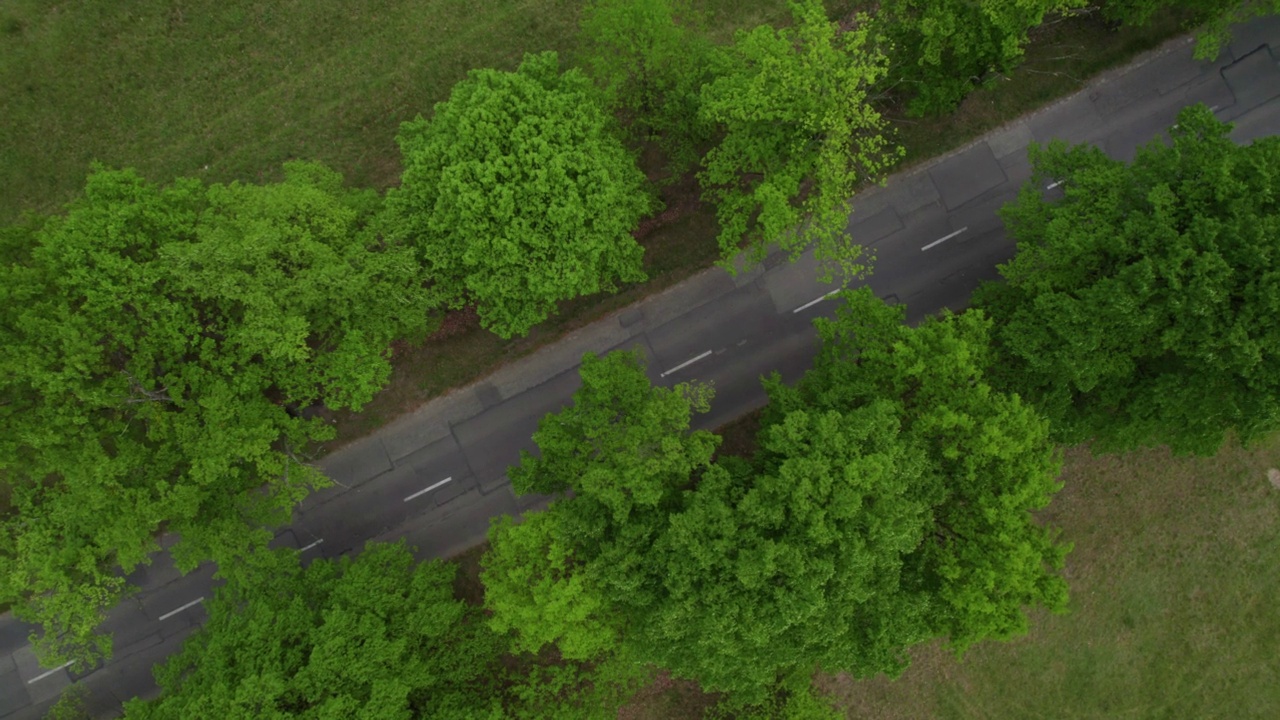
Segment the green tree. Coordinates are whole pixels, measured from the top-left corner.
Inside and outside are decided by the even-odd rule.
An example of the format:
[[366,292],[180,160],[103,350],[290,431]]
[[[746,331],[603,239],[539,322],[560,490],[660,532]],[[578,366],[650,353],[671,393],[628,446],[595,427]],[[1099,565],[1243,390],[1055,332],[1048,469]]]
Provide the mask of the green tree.
[[873,21],[880,41],[888,46],[892,63],[889,79],[890,87],[902,87],[910,99],[908,113],[917,116],[949,112],[977,85],[991,73],[1008,71],[1021,60],[1028,31],[1040,25],[1045,15],[1082,7],[1086,0],[887,0],[880,4]]
[[837,264],[847,278],[865,271],[863,251],[847,233],[848,203],[858,185],[881,174],[902,152],[883,137],[884,121],[868,101],[868,88],[886,74],[886,59],[871,47],[865,26],[846,32],[827,18],[820,0],[791,3],[796,25],[781,29],[764,26],[740,33],[720,61],[722,68],[701,93],[701,112],[720,131],[721,139],[706,155],[700,178],[705,198],[715,203],[721,228],[718,240],[724,262],[729,265],[745,239],[754,260],[761,260],[774,243],[794,257],[812,246],[829,267]]
[[332,437],[331,427],[298,411],[314,404],[358,409],[386,379],[390,340],[425,326],[425,301],[412,251],[379,242],[363,228],[376,209],[376,195],[345,190],[338,175],[312,164],[290,164],[283,184],[206,186],[190,179],[159,189],[129,171],[95,170],[82,197],[16,242],[0,281],[5,297],[0,354],[0,413],[7,431],[0,440],[0,470],[12,491],[11,510],[2,520],[0,599],[14,603],[18,615],[45,627],[41,646],[53,655],[88,660],[110,651],[108,639],[90,640],[104,612],[126,589],[122,577],[159,548],[154,538],[164,529],[181,535],[174,556],[184,569],[210,558],[229,563],[271,537],[265,527],[278,522],[309,489],[327,481],[297,455],[308,443]]
[[691,414],[709,409],[710,388],[683,384],[671,389],[651,387],[638,354],[617,351],[602,359],[587,353],[580,368],[583,384],[569,408],[544,418],[534,436],[541,457],[524,454],[520,465],[509,473],[516,492],[554,493],[572,491],[574,496],[555,501],[546,512],[529,514],[518,526],[507,517],[496,522],[490,533],[492,548],[483,560],[487,607],[493,611],[492,626],[500,632],[514,632],[516,649],[535,652],[552,643],[569,659],[591,659],[615,648],[628,619],[617,613],[616,597],[628,596],[641,604],[657,590],[643,585],[654,580],[644,566],[644,556],[667,512],[695,468],[707,465],[719,439],[706,431],[688,432]]
[[[570,408],[543,421],[539,460],[528,458],[512,480],[518,490],[573,491],[519,525],[504,520],[495,526],[484,577],[493,628],[515,633],[518,647],[531,650],[553,643],[569,657],[621,653],[728,694],[732,706],[813,716],[825,711],[807,689],[814,670],[894,674],[906,666],[905,649],[934,637],[945,637],[958,652],[986,638],[1006,638],[1026,629],[1024,610],[1030,604],[1062,609],[1066,585],[1058,575],[1066,549],[1030,517],[1056,490],[1060,458],[1048,439],[1046,422],[1016,398],[996,392],[984,381],[990,323],[979,314],[945,318],[912,330],[902,323],[902,313],[864,292],[850,293],[836,321],[819,325],[824,345],[814,368],[795,389],[773,381],[755,459],[724,457],[709,465],[710,447],[687,429],[690,391],[649,390],[642,369],[624,358],[584,364],[584,388]],[[674,422],[652,423],[658,405],[671,405]]]
[[580,29],[584,43],[583,64],[604,91],[607,106],[622,116],[636,141],[655,141],[668,157],[673,175],[681,174],[699,163],[701,148],[711,140],[711,128],[699,111],[701,88],[713,74],[713,49],[687,0],[595,0],[584,9]]
[[1199,26],[1200,31],[1195,52],[1196,58],[1209,60],[1216,57],[1222,48],[1230,39],[1230,25],[1238,23],[1244,23],[1254,18],[1280,13],[1280,0],[1108,0],[1102,5],[1105,16],[1113,21],[1129,25],[1144,25],[1162,11],[1182,11],[1190,17],[1189,25]]
[[1275,271],[1276,237],[1280,237],[1279,140],[1269,138],[1241,148],[1228,139],[1229,125],[1218,122],[1204,106],[1185,108],[1170,132],[1172,146],[1156,142],[1141,150],[1130,164],[1112,160],[1095,148],[1054,144],[1031,155],[1038,178],[1051,177],[1063,183],[1064,198],[1050,203],[1031,182],[1002,215],[1019,248],[1015,258],[1000,268],[1004,281],[983,286],[974,301],[997,321],[995,339],[1001,383],[1041,407],[1063,443],[1095,439],[1100,450],[1122,450],[1168,443],[1176,452],[1214,453],[1230,431],[1246,442],[1280,427],[1280,276]]
[[163,693],[153,701],[132,700],[124,706],[126,718],[210,718],[225,719],[314,718],[388,720],[418,718],[500,718],[500,704],[483,690],[498,670],[499,638],[486,630],[476,611],[451,596],[455,567],[438,561],[416,563],[404,544],[369,544],[355,559],[319,560],[302,567],[294,551],[276,551],[256,561],[255,573],[234,577],[207,602],[209,622],[185,643],[181,652],[157,668],[156,676]]
[[401,186],[388,192],[386,231],[395,238],[415,245],[425,272],[442,302],[455,308],[474,303],[485,327],[504,337],[522,334],[554,312],[559,301],[616,288],[616,283],[643,281],[642,250],[630,234],[652,202],[644,192],[645,178],[619,140],[590,80],[576,68],[560,73],[556,53],[527,55],[517,71],[475,70],[453,88],[449,100],[436,105],[433,116],[404,123],[397,138],[405,161]]

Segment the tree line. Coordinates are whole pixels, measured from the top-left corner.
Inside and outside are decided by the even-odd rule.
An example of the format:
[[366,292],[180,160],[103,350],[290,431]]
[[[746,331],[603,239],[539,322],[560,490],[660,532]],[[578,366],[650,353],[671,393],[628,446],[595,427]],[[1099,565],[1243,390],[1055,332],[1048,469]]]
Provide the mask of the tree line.
[[[313,163],[288,163],[281,183],[207,184],[189,177],[159,186],[128,170],[95,168],[80,195],[58,215],[27,218],[0,231],[2,314],[0,318],[0,471],[7,494],[0,536],[0,600],[45,629],[39,646],[51,656],[88,662],[110,654],[109,639],[93,634],[105,611],[128,590],[123,577],[156,550],[158,532],[174,532],[183,539],[173,550],[180,568],[211,559],[226,569],[247,564],[296,502],[326,481],[308,462],[307,447],[332,437],[332,429],[305,411],[316,405],[357,410],[384,384],[390,371],[388,347],[394,339],[425,337],[442,311],[473,304],[485,327],[505,337],[525,333],[564,300],[643,280],[642,251],[629,232],[656,201],[635,161],[639,142],[659,145],[677,172],[694,171],[719,216],[721,257],[777,246],[794,255],[810,247],[851,276],[867,270],[861,250],[845,233],[845,204],[857,185],[880,176],[898,154],[874,102],[884,94],[902,93],[918,112],[940,112],[964,92],[936,90],[966,69],[966,89],[990,69],[1015,63],[1028,30],[1071,2],[886,2],[877,14],[834,24],[816,0],[795,3],[789,28],[757,27],[723,46],[707,42],[690,7],[666,0],[600,0],[584,14],[582,67],[564,67],[555,53],[529,54],[515,71],[473,70],[429,116],[403,124],[398,137],[404,168],[401,184],[385,194],[347,187],[337,173]],[[1057,387],[1050,370],[1024,397],[1059,411],[1062,428],[1083,427],[1068,416],[1095,385]],[[1165,5],[1189,6],[1206,17],[1225,18],[1233,3],[1113,2],[1106,7],[1119,22],[1140,22]],[[997,331],[993,347],[1032,367],[1035,337]],[[1119,385],[1128,366],[1114,359],[1097,377]],[[1208,350],[1183,362],[1196,367],[1226,360]],[[1166,354],[1146,360],[1172,373],[1181,367]],[[1012,291],[990,301],[992,310],[1014,306]],[[1269,10],[1274,3],[1251,3],[1238,12]],[[1107,396],[1114,415],[1128,400]],[[1224,368],[1252,367],[1243,355]],[[942,32],[949,25],[979,34]],[[1128,330],[1146,332],[1156,318]]]
[[[1230,436],[1246,443],[1280,429],[1280,277],[1274,262],[1280,249],[1280,137],[1238,147],[1208,109],[1196,105],[1130,163],[1111,160],[1094,147],[1032,147],[1035,176],[1001,213],[1019,248],[999,280],[981,286],[970,309],[906,326],[904,307],[887,305],[866,289],[844,291],[834,319],[817,319],[821,348],[811,368],[793,387],[766,377],[768,399],[750,457],[720,453],[717,434],[690,428],[693,415],[708,410],[713,388],[697,383],[653,388],[638,352],[584,356],[573,404],[544,418],[534,436],[538,449],[508,471],[515,491],[557,496],[547,509],[494,521],[482,568],[483,608],[451,597],[452,570],[438,561],[415,564],[402,545],[370,545],[359,557],[299,565],[294,551],[279,551],[233,576],[210,605],[210,623],[157,673],[164,691],[157,701],[129,703],[125,717],[285,717],[472,718],[609,717],[659,669],[718,696],[713,716],[815,720],[841,717],[812,683],[816,672],[895,676],[907,667],[910,648],[939,638],[958,655],[978,643],[1023,635],[1029,608],[1066,611],[1068,542],[1036,517],[1060,488],[1061,443],[1091,442],[1102,452],[1166,445],[1178,452],[1211,454]],[[1062,184],[1062,198],[1047,200],[1042,188],[1049,177]]]

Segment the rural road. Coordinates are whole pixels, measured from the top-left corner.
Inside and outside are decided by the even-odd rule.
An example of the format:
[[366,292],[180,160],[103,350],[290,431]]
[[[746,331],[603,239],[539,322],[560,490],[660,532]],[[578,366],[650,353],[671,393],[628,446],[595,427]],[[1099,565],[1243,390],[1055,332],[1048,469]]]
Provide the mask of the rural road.
[[[818,283],[811,256],[792,264],[778,257],[734,277],[716,268],[599,321],[469,387],[455,391],[322,460],[319,465],[340,484],[307,498],[276,541],[315,557],[335,557],[363,546],[366,541],[406,538],[422,557],[448,556],[483,540],[491,517],[533,507],[544,498],[515,498],[503,473],[531,443],[530,436],[542,416],[565,405],[578,385],[577,366],[584,352],[638,347],[647,356],[652,381],[665,385],[696,379],[715,384],[712,412],[696,419],[698,427],[714,427],[764,403],[759,377],[777,369],[789,381],[801,375],[817,350],[812,318],[832,314],[835,302],[823,298],[833,288]],[[1233,138],[1242,143],[1280,131],[1280,18],[1269,18],[1235,28],[1234,40],[1214,63],[1194,62],[1190,39],[1180,39],[1100,78],[1075,95],[1005,127],[956,152],[890,178],[888,183],[855,199],[850,228],[854,238],[875,251],[874,273],[865,282],[880,296],[906,305],[911,321],[946,308],[960,309],[979,281],[996,277],[996,266],[1014,253],[996,213],[1031,175],[1025,147],[1054,138],[1096,144],[1113,157],[1129,160],[1137,147],[1157,137],[1186,105],[1203,101],[1222,119],[1238,123]],[[204,619],[202,600],[211,596],[212,566],[182,577],[162,554],[130,579],[143,591],[112,611],[104,629],[115,634],[114,661],[78,677],[65,668],[40,668],[26,640],[30,628],[7,615],[0,617],[0,720],[39,719],[67,685],[77,679],[89,689],[90,708],[99,718],[117,715],[122,700],[155,692],[150,666],[168,656]]]

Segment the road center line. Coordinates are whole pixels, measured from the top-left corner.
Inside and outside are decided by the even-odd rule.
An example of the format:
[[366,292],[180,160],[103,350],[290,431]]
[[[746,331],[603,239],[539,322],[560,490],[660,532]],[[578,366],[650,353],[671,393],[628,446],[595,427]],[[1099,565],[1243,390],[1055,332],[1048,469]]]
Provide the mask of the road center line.
[[322,539],[318,539],[310,544],[300,549],[299,552],[305,552],[321,544],[323,541]]
[[442,486],[448,483],[452,480],[452,477],[450,476],[424,489],[414,493],[404,498],[404,502],[410,501],[418,497]]
[[838,289],[827,293],[793,310],[793,314],[798,313],[811,307],[836,294],[841,291]]
[[51,676],[64,669],[70,666],[73,662],[68,662],[58,667],[47,671],[27,681],[28,685]]
[[966,226],[939,239],[921,248],[923,252],[946,241],[959,235],[968,229]]
[[200,597],[190,602],[185,604],[174,610],[160,616],[157,620],[162,621],[196,605],[201,603],[204,597]]
[[691,365],[713,354],[713,351],[709,350],[664,372],[660,373],[660,377],[665,377]]

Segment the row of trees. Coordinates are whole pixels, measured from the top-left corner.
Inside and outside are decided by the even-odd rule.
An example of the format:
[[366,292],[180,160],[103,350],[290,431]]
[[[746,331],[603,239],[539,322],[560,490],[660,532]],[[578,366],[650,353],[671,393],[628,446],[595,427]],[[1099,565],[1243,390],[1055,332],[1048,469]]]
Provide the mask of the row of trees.
[[[404,181],[385,196],[344,187],[338,175],[314,164],[290,163],[281,183],[210,185],[188,178],[160,188],[127,171],[96,169],[81,196],[56,217],[30,219],[2,231],[0,414],[8,431],[0,441],[0,472],[8,495],[0,525],[0,599],[45,628],[44,648],[66,659],[100,657],[110,646],[90,642],[101,615],[126,589],[122,576],[146,560],[162,530],[181,536],[175,555],[183,568],[211,558],[228,567],[241,561],[302,496],[325,481],[306,461],[305,449],[333,432],[303,410],[313,405],[357,409],[387,380],[390,341],[423,336],[440,310],[474,304],[485,326],[504,336],[524,333],[563,300],[643,278],[641,250],[628,232],[654,204],[625,139],[657,141],[677,164],[701,163],[700,178],[721,219],[720,247],[727,259],[745,243],[759,254],[773,243],[794,254],[812,246],[852,277],[865,269],[860,249],[845,234],[845,203],[856,185],[881,173],[895,156],[870,97],[906,65],[876,19],[856,18],[851,30],[830,22],[818,1],[795,2],[791,28],[757,27],[723,48],[703,41],[680,7],[665,0],[600,0],[584,14],[584,45],[593,49],[581,68],[562,70],[555,54],[529,55],[515,72],[474,71],[426,118],[404,124],[398,139],[404,156]],[[908,3],[886,3],[883,17],[902,16],[892,27],[940,27]],[[1026,2],[1026,24],[1059,6]],[[940,49],[938,67],[958,63]]]
[[[573,405],[544,419],[534,437],[540,451],[509,471],[517,491],[562,495],[544,511],[495,521],[483,561],[484,613],[449,596],[450,573],[436,562],[413,566],[401,547],[373,546],[358,558],[297,569],[293,554],[277,554],[267,583],[252,564],[214,600],[210,624],[159,674],[166,695],[128,709],[133,717],[199,716],[198,707],[226,717],[542,717],[605,717],[658,667],[721,694],[735,716],[834,718],[810,684],[815,671],[894,675],[905,668],[910,647],[940,637],[959,653],[976,643],[1025,633],[1027,608],[1066,609],[1067,587],[1061,573],[1069,546],[1034,517],[1059,488],[1060,442],[1094,441],[1108,451],[1168,443],[1177,451],[1211,453],[1229,433],[1246,440],[1280,429],[1280,276],[1273,264],[1280,247],[1280,138],[1237,147],[1228,137],[1229,128],[1202,106],[1183,111],[1167,145],[1155,142],[1126,165],[1094,149],[1056,144],[1032,151],[1037,176],[1003,213],[1019,253],[975,298],[975,309],[906,326],[902,308],[886,305],[865,290],[847,291],[834,319],[817,321],[822,346],[813,366],[793,388],[772,377],[753,456],[716,455],[718,436],[689,428],[694,413],[708,410],[712,389],[695,383],[655,389],[637,354],[586,355]],[[1064,198],[1047,202],[1041,189],[1047,177],[1063,183]]]

